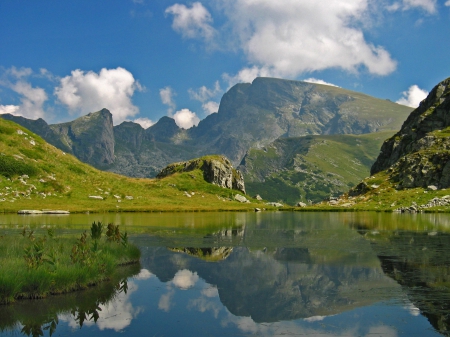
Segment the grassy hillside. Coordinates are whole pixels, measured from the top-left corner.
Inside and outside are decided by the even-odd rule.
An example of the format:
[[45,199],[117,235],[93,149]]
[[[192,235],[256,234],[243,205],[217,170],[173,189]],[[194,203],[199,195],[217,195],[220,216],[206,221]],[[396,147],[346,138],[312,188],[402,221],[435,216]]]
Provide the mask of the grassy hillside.
[[384,140],[393,134],[392,131],[360,135],[344,135],[310,136],[294,138],[281,138],[262,149],[251,149],[244,159],[244,163],[240,168],[244,173],[248,195],[260,194],[264,199],[277,200],[293,204],[299,201],[306,202],[310,200],[317,203],[327,197],[340,195],[369,175],[370,168],[375,159]]
[[[178,174],[162,179],[135,179],[97,170],[47,143],[42,139],[28,130],[10,121],[0,119],[0,212],[15,212],[22,209],[56,209],[74,212],[143,211],[183,211],[234,210],[248,210],[257,207],[255,203],[245,204],[234,201],[233,196],[237,192],[233,190],[223,189],[204,181],[201,170]],[[88,196],[98,196],[104,199],[92,199]]]

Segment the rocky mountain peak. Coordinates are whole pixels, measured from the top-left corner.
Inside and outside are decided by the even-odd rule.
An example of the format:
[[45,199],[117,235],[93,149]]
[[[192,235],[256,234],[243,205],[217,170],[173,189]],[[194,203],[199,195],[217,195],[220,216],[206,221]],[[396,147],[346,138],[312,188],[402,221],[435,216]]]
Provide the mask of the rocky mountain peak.
[[385,141],[381,148],[381,152],[371,169],[371,175],[387,170],[398,188],[426,187],[432,185],[443,188],[450,186],[450,77],[434,87],[426,99],[421,102],[420,106],[411,113],[401,128],[394,136]]

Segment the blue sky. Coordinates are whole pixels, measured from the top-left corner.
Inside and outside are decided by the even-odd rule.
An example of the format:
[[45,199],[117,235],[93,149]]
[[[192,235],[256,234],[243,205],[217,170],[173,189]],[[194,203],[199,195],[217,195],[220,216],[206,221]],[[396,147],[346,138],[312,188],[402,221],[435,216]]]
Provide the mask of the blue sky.
[[188,128],[217,110],[222,94],[237,82],[250,82],[258,75],[298,80],[319,81],[414,106],[440,81],[450,76],[450,0],[219,0],[197,1],[155,0],[89,0],[41,1],[1,0],[0,7],[0,113],[11,113],[33,119],[41,117],[50,123],[67,121],[105,107],[113,113],[115,125],[127,120],[136,121],[147,127],[165,115],[173,116],[179,126]]

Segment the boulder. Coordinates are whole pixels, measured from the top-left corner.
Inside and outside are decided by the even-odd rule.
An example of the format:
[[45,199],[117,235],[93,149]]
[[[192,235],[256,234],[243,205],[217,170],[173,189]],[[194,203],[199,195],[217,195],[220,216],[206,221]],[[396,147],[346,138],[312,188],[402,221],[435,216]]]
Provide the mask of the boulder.
[[306,204],[302,202],[298,202],[296,206],[299,207],[303,208],[308,206]]
[[234,197],[235,200],[240,202],[243,203],[250,203],[250,201],[246,198],[243,196],[239,194],[236,194]]
[[245,195],[245,185],[242,173],[238,170],[234,169],[230,161],[225,156],[209,156],[187,161],[170,164],[159,173],[156,177],[161,178],[177,173],[183,172],[187,172],[199,169],[203,172],[204,179],[208,182],[224,188],[233,189],[243,192]]

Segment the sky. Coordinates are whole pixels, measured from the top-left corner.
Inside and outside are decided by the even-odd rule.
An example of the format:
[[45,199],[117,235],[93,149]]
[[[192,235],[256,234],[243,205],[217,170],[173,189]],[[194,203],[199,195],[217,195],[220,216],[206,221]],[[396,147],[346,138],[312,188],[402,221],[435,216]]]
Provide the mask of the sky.
[[415,107],[437,83],[450,76],[450,0],[225,0],[191,1],[163,0],[0,0],[0,113],[10,113],[32,119],[42,118],[50,124],[65,122],[104,108],[111,110],[115,126],[126,121],[134,121],[147,128],[164,116],[171,116],[180,127],[188,129],[210,114],[217,112],[222,95],[236,83],[251,82],[258,76],[302,80],[336,86]]

